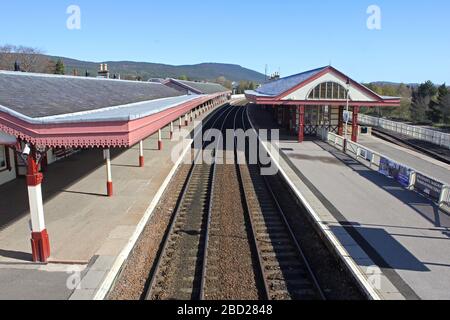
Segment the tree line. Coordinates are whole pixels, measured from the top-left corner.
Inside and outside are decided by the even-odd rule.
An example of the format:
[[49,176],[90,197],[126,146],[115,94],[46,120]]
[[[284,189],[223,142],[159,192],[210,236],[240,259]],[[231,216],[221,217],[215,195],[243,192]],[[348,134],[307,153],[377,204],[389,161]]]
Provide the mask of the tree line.
[[412,122],[416,124],[439,125],[450,125],[450,91],[445,83],[439,86],[430,81],[427,81],[418,85],[394,84],[380,84],[374,83],[365,85],[370,89],[378,94],[385,96],[393,96],[401,98],[401,107],[396,107],[364,108],[365,113],[397,120]]
[[42,51],[36,48],[22,46],[4,45],[0,47],[0,69],[13,71],[17,68],[24,72],[56,74],[65,74],[65,68],[62,59],[58,59],[55,61],[46,57]]

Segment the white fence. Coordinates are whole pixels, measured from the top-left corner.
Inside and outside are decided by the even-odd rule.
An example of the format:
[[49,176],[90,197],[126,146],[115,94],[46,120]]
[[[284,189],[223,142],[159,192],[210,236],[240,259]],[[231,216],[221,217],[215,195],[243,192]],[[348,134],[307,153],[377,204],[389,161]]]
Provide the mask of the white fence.
[[443,133],[438,131],[411,125],[370,116],[360,114],[358,120],[362,124],[382,128],[398,133],[412,137],[419,140],[425,141],[450,149],[450,134]]
[[320,131],[318,135],[329,144],[342,151],[379,173],[394,179],[407,189],[415,191],[438,203],[442,209],[450,213],[450,187],[437,179],[430,177],[423,173],[391,159],[379,153],[357,143],[350,141],[345,141],[344,137],[324,131]]

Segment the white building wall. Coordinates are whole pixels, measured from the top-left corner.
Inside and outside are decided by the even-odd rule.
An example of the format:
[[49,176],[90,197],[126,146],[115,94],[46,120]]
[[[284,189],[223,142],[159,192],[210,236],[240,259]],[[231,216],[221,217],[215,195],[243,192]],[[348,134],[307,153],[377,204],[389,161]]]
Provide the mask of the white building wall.
[[[332,73],[328,73],[315,80],[296,91],[287,96],[282,100],[308,100],[309,95],[312,90],[317,86],[322,83],[327,82],[335,82],[341,85],[345,88],[347,87],[346,81],[343,80]],[[358,89],[354,86],[351,85],[349,93],[350,98],[355,101],[362,101],[371,102],[375,101],[374,99],[364,92]]]

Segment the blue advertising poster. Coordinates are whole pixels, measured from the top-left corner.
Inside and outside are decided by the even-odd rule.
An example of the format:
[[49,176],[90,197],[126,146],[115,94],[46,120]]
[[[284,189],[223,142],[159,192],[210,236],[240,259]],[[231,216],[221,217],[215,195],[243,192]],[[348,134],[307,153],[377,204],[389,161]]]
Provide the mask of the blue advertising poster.
[[391,177],[390,174],[390,160],[385,158],[382,158],[380,159],[379,172],[382,174],[386,176]]
[[401,185],[405,187],[409,187],[410,185],[410,179],[412,170],[409,168],[404,166],[398,165],[398,174],[396,178],[396,179]]
[[412,170],[409,168],[399,164],[386,158],[381,158],[380,163],[379,172],[384,175],[393,178],[403,186],[408,188],[410,184],[410,178]]

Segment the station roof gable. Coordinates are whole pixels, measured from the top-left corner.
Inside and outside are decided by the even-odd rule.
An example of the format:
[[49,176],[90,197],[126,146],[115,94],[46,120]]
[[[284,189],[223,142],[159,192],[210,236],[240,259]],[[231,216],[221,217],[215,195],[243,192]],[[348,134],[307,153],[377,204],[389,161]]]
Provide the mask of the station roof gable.
[[339,87],[347,88],[347,82],[350,82],[349,92],[349,96],[352,105],[382,106],[383,105],[398,106],[401,98],[380,96],[363,85],[353,80],[333,67],[329,66],[308,71],[291,76],[267,83],[255,90],[251,91],[246,91],[246,96],[250,101],[265,104],[293,104],[297,103],[311,105],[317,104],[318,101],[331,105],[338,104],[342,104],[342,100],[346,100],[345,94],[338,97],[316,98],[312,98],[311,92],[323,83],[332,83],[334,88]]

